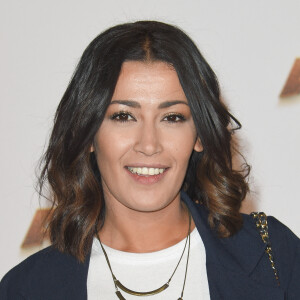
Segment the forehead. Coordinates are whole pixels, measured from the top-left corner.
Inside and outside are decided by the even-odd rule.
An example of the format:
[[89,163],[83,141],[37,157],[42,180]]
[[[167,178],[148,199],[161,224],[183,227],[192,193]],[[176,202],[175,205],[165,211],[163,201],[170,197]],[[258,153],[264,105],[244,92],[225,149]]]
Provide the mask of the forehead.
[[184,92],[180,83],[176,72],[174,68],[165,62],[151,62],[129,61],[123,63],[121,70],[115,89],[112,100],[129,100],[154,102],[165,100],[183,100],[187,102]]

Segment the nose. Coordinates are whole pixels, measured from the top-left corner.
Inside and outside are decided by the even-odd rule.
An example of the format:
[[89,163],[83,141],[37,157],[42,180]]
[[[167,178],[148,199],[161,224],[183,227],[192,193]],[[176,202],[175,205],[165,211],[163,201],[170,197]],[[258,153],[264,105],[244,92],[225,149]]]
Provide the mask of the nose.
[[160,130],[151,122],[144,122],[140,127],[137,135],[136,140],[134,147],[134,150],[147,156],[151,156],[158,153],[162,152],[161,135]]

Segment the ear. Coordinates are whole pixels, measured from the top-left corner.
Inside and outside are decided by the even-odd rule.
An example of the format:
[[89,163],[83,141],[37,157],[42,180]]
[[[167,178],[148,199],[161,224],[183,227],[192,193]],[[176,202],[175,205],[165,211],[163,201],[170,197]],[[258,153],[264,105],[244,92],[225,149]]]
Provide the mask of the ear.
[[90,152],[94,152],[95,149],[94,148],[93,142],[92,145],[90,147]]
[[196,141],[194,146],[194,150],[197,152],[201,152],[203,151],[203,147],[200,139],[199,136]]

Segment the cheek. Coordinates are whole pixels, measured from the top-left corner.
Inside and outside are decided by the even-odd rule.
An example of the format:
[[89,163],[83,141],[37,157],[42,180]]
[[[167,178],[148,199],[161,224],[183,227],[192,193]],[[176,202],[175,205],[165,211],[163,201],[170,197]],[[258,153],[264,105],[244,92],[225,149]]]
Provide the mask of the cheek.
[[94,148],[98,164],[100,171],[105,166],[109,165],[109,167],[113,167],[114,164],[118,162],[127,151],[130,146],[132,142],[128,137],[124,136],[120,130],[117,130],[114,132],[103,126],[98,132],[95,137],[94,144]]
[[172,139],[168,138],[167,141],[166,145],[174,158],[176,159],[178,164],[182,166],[187,165],[189,159],[194,147],[196,138],[196,135],[193,130],[189,129],[190,130],[185,130],[177,131],[176,134],[172,134]]

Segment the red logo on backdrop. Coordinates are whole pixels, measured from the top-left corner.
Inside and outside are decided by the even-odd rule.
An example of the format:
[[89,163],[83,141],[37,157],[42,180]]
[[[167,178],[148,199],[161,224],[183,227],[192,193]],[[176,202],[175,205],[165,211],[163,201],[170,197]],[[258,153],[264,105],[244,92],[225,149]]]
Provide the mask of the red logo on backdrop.
[[47,220],[49,219],[50,213],[50,209],[38,209],[35,214],[33,218],[30,226],[25,237],[23,242],[21,246],[22,249],[26,249],[34,247],[39,247],[43,245],[43,243],[49,241],[49,237],[47,233],[47,227],[48,223]]
[[289,98],[300,96],[300,58],[296,58],[285,84],[281,92],[280,97],[280,98],[284,99]]

